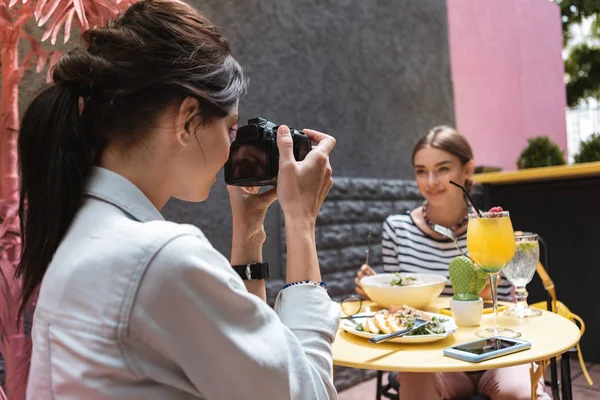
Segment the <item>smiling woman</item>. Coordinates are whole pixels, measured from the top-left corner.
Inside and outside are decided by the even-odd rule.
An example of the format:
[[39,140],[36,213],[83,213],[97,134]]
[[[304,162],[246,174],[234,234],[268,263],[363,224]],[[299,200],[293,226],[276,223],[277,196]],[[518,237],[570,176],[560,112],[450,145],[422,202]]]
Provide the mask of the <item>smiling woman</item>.
[[[417,187],[425,200],[422,205],[408,213],[388,216],[383,226],[383,255],[384,271],[389,272],[430,273],[445,275],[448,279],[448,265],[453,258],[467,252],[466,239],[468,204],[462,192],[448,182],[452,181],[457,182],[470,189],[472,185],[471,177],[474,171],[475,163],[472,150],[466,138],[449,126],[439,126],[432,129],[418,141],[414,148],[412,157]],[[499,285],[499,292],[501,300],[511,300],[511,285],[506,279],[502,279]],[[434,230],[435,224],[451,229],[456,237],[458,247],[451,241]],[[448,280],[443,295],[453,295],[452,288]],[[368,266],[363,266],[363,271],[372,271]],[[360,287],[356,289],[364,295]],[[489,296],[486,290],[482,295]],[[359,278],[364,274],[359,272]]]
[[[439,274],[447,278],[449,274],[448,265],[453,258],[467,252],[466,239],[468,205],[461,190],[450,184],[451,180],[471,189],[471,179],[475,164],[471,147],[466,139],[454,129],[444,126],[434,128],[419,140],[413,152],[413,164],[417,186],[425,199],[423,205],[407,213],[389,216],[383,224],[382,243],[383,263],[386,272],[397,272]],[[530,385],[527,365],[483,372],[470,376],[463,373],[443,374],[418,374],[400,373],[400,398],[408,400],[415,399],[430,399],[467,397],[477,392],[484,394],[492,399],[507,398],[521,399],[530,397]],[[503,277],[498,286],[499,299],[511,301],[511,284]],[[367,265],[362,265],[356,279],[357,291],[366,297],[359,279],[376,273]],[[433,225],[441,225],[452,230],[457,240],[457,244],[434,231]],[[453,295],[453,289],[448,280],[442,294]],[[543,390],[543,381],[538,387],[539,399],[547,398]],[[483,297],[489,297],[489,286],[479,294]]]

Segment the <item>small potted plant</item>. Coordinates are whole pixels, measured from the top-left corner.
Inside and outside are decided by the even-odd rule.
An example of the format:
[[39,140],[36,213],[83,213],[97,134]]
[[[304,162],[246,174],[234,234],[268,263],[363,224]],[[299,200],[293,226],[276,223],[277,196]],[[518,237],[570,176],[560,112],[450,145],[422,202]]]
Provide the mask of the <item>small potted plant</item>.
[[453,318],[458,326],[479,326],[483,310],[483,301],[479,294],[484,288],[486,284],[487,274],[476,267],[472,260],[464,256],[453,258],[449,265],[449,276],[455,294],[451,300],[451,309]]

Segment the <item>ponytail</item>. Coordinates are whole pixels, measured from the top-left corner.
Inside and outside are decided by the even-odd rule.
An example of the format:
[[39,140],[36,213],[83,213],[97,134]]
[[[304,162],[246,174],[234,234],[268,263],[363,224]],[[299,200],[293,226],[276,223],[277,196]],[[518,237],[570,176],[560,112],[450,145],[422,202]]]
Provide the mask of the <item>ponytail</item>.
[[21,181],[19,212],[22,240],[21,258],[17,270],[17,276],[21,277],[22,282],[20,314],[24,312],[41,282],[54,254],[67,231],[81,203],[83,187],[94,160],[94,143],[81,129],[79,110],[79,85],[67,82],[59,82],[45,89],[34,99],[25,112],[22,123],[18,141]]

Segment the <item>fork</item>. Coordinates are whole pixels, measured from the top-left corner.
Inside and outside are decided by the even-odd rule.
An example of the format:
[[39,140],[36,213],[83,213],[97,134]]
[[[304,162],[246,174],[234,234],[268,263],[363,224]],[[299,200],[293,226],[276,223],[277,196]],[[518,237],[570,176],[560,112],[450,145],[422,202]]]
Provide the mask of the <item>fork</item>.
[[357,319],[370,318],[374,316],[375,316],[376,313],[368,313],[370,314],[365,314],[357,316],[356,315],[352,315],[348,316],[340,317],[341,320],[353,320]]
[[382,335],[369,339],[369,342],[376,344],[386,341],[393,338],[401,337],[422,327],[431,324],[431,321],[426,321],[422,319],[416,318],[413,327],[404,329],[399,331],[384,335]]

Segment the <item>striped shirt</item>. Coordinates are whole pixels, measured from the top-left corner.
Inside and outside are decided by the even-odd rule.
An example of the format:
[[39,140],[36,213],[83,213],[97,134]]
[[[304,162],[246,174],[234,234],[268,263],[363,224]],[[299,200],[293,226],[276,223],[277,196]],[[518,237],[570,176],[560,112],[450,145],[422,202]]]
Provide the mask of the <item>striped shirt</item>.
[[[461,254],[452,241],[448,239],[434,239],[425,234],[415,223],[410,214],[389,215],[383,224],[382,243],[382,249],[384,272],[395,272],[430,273],[446,276],[447,281],[446,286],[442,294],[450,296],[454,294],[449,278],[448,266],[451,260]],[[511,291],[512,285],[503,275],[498,286],[499,300],[512,301]],[[457,238],[457,242],[462,251],[467,255],[466,232]]]

